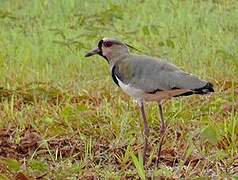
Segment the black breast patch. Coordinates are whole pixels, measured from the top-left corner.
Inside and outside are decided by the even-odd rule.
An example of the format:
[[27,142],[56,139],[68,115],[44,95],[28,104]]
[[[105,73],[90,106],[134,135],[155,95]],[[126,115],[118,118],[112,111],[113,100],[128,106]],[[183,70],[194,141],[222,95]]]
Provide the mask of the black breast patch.
[[115,74],[115,70],[116,66],[114,65],[112,68],[111,75],[114,82],[119,86],[119,83]]

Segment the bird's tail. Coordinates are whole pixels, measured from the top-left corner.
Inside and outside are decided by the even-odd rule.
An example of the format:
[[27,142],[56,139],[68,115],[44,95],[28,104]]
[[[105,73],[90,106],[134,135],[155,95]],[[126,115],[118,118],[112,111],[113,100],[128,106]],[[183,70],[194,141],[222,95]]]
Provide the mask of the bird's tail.
[[173,97],[183,96],[187,96],[195,94],[199,94],[202,95],[207,94],[211,92],[214,92],[213,85],[213,84],[209,82],[204,86],[200,88],[194,89],[191,90],[191,91],[183,93],[184,94],[180,94]]
[[194,89],[178,89],[178,88],[170,90],[162,91],[158,91],[155,93],[145,93],[143,96],[143,98],[147,101],[160,101],[164,99],[168,99],[173,97],[186,96],[192,95],[195,94],[202,94],[200,95],[211,93],[209,92],[214,92],[213,85],[212,83],[208,82],[206,85],[200,88]]
[[213,85],[212,83],[208,82],[206,85],[201,88],[195,89],[193,90],[195,94],[206,94],[212,92],[214,92]]

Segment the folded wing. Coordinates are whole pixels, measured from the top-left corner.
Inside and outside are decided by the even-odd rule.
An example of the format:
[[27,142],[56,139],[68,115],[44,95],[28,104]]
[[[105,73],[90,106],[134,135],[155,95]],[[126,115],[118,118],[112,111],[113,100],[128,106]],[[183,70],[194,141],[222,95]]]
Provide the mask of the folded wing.
[[183,95],[200,94],[205,94],[209,92],[214,92],[212,84],[204,80],[199,79],[197,76],[187,73],[183,71],[174,65],[165,61],[159,59],[146,56],[131,55],[125,59],[121,60],[116,63],[112,69],[112,76],[115,82],[117,81],[117,78],[125,84],[127,84],[132,87],[140,89],[147,93],[151,93],[151,94],[155,93],[159,91],[166,91],[182,89],[188,89],[192,91],[186,92],[179,95]]

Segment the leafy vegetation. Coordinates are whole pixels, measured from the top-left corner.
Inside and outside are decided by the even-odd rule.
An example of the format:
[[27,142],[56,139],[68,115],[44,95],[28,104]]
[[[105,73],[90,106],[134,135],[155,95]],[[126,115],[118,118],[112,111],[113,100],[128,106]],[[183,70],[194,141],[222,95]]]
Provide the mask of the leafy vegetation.
[[[206,177],[236,179],[238,175],[238,78],[237,74],[238,68],[238,2],[234,0],[174,0],[168,1],[145,0],[95,1],[59,0],[55,1],[43,0],[28,1],[0,0],[0,110],[0,179],[7,179],[15,177],[21,177],[55,179],[90,179],[94,178],[107,179],[128,179],[154,177],[161,177],[173,179]],[[166,58],[186,70],[202,77],[214,83],[216,92],[210,96],[203,97],[197,96],[186,98],[176,98],[171,101],[165,101],[164,108],[168,127],[159,167],[155,167],[155,160],[158,148],[159,134],[159,117],[156,104],[147,104],[146,108],[151,130],[150,135],[150,145],[147,165],[143,167],[141,158],[143,139],[141,134],[142,126],[137,106],[134,102],[121,92],[112,82],[108,68],[107,63],[99,57],[88,59],[84,58],[85,52],[94,47],[102,37],[116,37],[136,47],[144,54]]]

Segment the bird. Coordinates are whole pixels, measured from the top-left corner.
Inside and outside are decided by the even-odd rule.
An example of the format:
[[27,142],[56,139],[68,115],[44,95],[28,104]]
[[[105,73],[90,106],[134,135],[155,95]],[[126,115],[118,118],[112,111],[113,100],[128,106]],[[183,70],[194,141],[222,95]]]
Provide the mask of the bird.
[[157,102],[159,109],[160,121],[159,146],[156,164],[158,164],[166,129],[162,106],[162,100],[174,98],[172,97],[188,96],[196,94],[201,95],[208,94],[214,91],[213,84],[194,75],[184,71],[180,68],[166,60],[165,59],[131,53],[130,48],[137,49],[132,46],[115,38],[103,38],[98,42],[97,47],[91,50],[85,54],[85,57],[89,57],[94,55],[98,55],[104,58],[108,63],[110,68],[110,72],[113,80],[125,93],[135,99],[138,104],[144,124],[143,131],[144,138],[143,153],[143,162],[145,166],[148,147],[149,128],[144,106],[145,102],[149,102],[152,101]]

